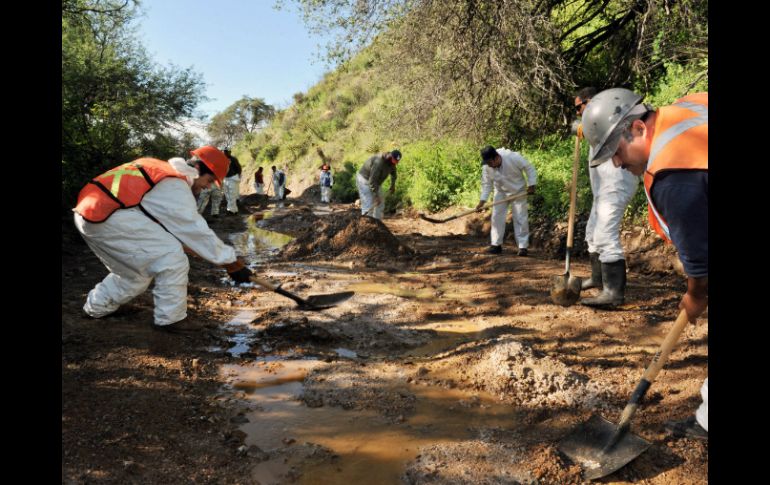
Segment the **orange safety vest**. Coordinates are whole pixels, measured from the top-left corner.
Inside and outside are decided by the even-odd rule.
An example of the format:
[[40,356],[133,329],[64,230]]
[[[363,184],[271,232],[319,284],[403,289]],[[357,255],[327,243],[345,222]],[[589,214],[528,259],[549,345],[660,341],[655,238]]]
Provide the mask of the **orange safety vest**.
[[654,230],[667,242],[671,242],[668,225],[655,207],[651,197],[651,191],[656,175],[667,170],[708,170],[708,93],[696,93],[679,99],[671,106],[661,107],[658,111],[646,170],[644,176],[644,187],[648,201],[649,221]]
[[141,158],[134,161],[123,164],[106,172],[92,180],[80,191],[77,204],[74,211],[81,215],[86,221],[94,223],[105,222],[116,210],[138,206],[145,194],[150,190],[161,180],[168,177],[186,178],[180,174],[167,162],[151,158]]

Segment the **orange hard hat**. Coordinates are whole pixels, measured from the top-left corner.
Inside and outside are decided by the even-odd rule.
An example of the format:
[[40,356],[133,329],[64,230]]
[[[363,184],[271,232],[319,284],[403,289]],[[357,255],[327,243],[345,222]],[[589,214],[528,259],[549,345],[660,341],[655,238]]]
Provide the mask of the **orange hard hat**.
[[191,151],[190,153],[198,157],[214,174],[217,184],[221,186],[222,181],[228,172],[230,161],[223,152],[212,146],[204,146]]

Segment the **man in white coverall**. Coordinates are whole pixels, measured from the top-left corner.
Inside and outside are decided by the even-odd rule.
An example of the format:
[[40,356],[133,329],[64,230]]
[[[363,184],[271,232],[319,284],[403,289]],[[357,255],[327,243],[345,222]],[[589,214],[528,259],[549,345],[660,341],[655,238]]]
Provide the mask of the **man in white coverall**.
[[237,158],[231,155],[230,149],[224,149],[224,153],[230,161],[229,169],[224,179],[223,184],[224,191],[227,202],[227,215],[238,215],[238,209],[237,202],[240,196],[239,186],[240,182],[240,176],[242,172],[242,168]]
[[285,195],[285,190],[286,178],[284,170],[277,170],[275,165],[271,167],[273,174],[273,184],[275,191],[275,200],[282,201]]
[[222,152],[210,145],[191,151],[194,157],[188,162],[181,158],[173,158],[167,162],[150,158],[142,158],[119,166],[95,178],[80,191],[74,217],[75,224],[90,248],[111,272],[89,292],[84,310],[90,316],[100,318],[115,312],[119,307],[145,291],[154,278],[154,328],[171,331],[183,330],[179,323],[187,317],[187,290],[189,262],[184,250],[191,251],[211,263],[223,266],[236,283],[248,282],[252,273],[236,255],[234,248],[223,243],[208,226],[196,209],[194,194],[214,182],[221,183],[228,169],[229,161]]
[[[481,194],[477,209],[483,207],[494,186],[495,192],[494,202],[524,192],[525,186],[527,194],[534,194],[537,179],[537,175],[533,166],[519,153],[504,148],[496,149],[491,146],[487,146],[481,150],[482,166]],[[519,247],[518,256],[527,256],[529,241],[528,212],[528,202],[526,197],[494,206],[493,205],[491,219],[491,245],[486,252],[499,255],[502,251],[502,245],[505,232],[505,224],[508,208],[512,206],[512,212],[515,238]]]
[[[592,206],[586,228],[586,237],[591,265],[591,277],[582,281],[582,290],[598,287],[602,291],[597,297],[581,299],[580,303],[589,306],[609,308],[623,303],[626,284],[624,251],[620,239],[620,227],[626,208],[635,194],[639,184],[639,177],[612,164],[605,163],[588,169],[593,198]],[[579,91],[575,99],[576,115],[582,116],[585,106],[596,93],[596,88],[588,87]],[[602,272],[610,274],[617,273],[617,277],[603,281]],[[578,125],[577,132],[582,139],[582,127]],[[589,161],[594,153],[589,145]]]
[[222,200],[224,196],[223,191],[214,184],[213,183],[210,187],[201,189],[197,196],[198,212],[202,215],[207,204],[211,201],[210,215],[213,217],[218,217]]
[[330,164],[324,163],[321,167],[320,179],[321,201],[323,203],[330,203],[331,191],[333,184],[333,177],[330,168]]

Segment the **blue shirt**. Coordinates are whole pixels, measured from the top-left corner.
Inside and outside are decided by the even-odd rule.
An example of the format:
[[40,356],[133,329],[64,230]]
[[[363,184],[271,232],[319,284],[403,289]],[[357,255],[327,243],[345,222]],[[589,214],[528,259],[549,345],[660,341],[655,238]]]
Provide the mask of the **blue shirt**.
[[671,239],[676,248],[687,275],[696,278],[708,276],[708,170],[672,170],[657,174],[652,187],[651,196],[656,208],[668,225]]

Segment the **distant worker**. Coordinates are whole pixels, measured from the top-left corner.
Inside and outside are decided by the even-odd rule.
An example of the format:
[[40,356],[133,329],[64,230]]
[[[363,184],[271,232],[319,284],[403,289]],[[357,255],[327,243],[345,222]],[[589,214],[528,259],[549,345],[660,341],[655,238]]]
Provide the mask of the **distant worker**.
[[333,184],[333,176],[331,172],[331,168],[329,164],[325,163],[321,167],[320,178],[321,200],[322,203],[330,203],[331,191]]
[[273,178],[272,180],[275,192],[275,200],[282,201],[285,197],[285,190],[286,178],[285,174],[283,170],[277,170],[275,165],[270,168],[273,172]]
[[167,161],[150,158],[141,158],[114,168],[93,179],[80,191],[74,216],[75,225],[90,248],[111,272],[90,291],[83,310],[95,319],[106,316],[145,291],[154,280],[154,328],[165,330],[182,330],[181,321],[187,317],[187,289],[189,264],[185,249],[214,264],[223,265],[233,280],[239,283],[248,282],[252,273],[236,255],[235,250],[219,239],[196,210],[194,194],[214,183],[222,183],[230,162],[222,152],[212,146],[204,146],[190,152],[194,157],[186,163],[181,157]]
[[384,192],[381,185],[389,175],[391,179],[389,193],[394,194],[397,175],[396,167],[402,156],[400,150],[396,149],[389,152],[375,155],[366,160],[357,173],[356,182],[361,202],[361,210],[363,215],[368,215],[381,220],[384,213]]
[[[649,220],[652,227],[665,241],[674,243],[687,276],[687,290],[678,306],[686,311],[689,321],[695,323],[708,305],[708,93],[697,93],[680,98],[672,105],[655,109],[642,103],[642,96],[624,88],[613,88],[598,93],[588,104],[583,115],[583,134],[591,145],[594,154],[589,161],[591,166],[599,166],[608,161],[638,176],[644,176],[644,189],[648,200]],[[702,402],[693,415],[682,421],[670,421],[665,425],[673,435],[708,440],[708,377],[701,387]]]
[[198,195],[197,200],[197,209],[200,214],[203,214],[207,205],[211,203],[210,213],[211,217],[218,217],[222,201],[224,195],[222,190],[214,184],[212,184],[207,188],[203,188]]
[[[482,165],[481,194],[477,209],[481,209],[493,189],[495,190],[494,202],[525,192],[525,186],[527,194],[534,194],[537,181],[537,175],[534,167],[520,153],[504,148],[496,149],[490,145],[481,149]],[[518,256],[528,256],[529,235],[528,216],[528,202],[526,196],[522,198],[493,206],[491,218],[491,244],[486,252],[490,254],[500,254],[505,233],[505,223],[509,207],[511,207],[515,238],[519,249]]]
[[[620,239],[620,228],[626,208],[635,194],[639,184],[639,177],[612,164],[602,164],[588,169],[593,201],[586,228],[586,238],[591,266],[591,277],[582,281],[582,289],[599,288],[602,292],[594,298],[583,298],[580,304],[598,307],[611,307],[623,304],[626,285],[626,268],[624,251]],[[582,116],[586,105],[597,92],[592,86],[579,90],[575,98],[576,115]],[[578,127],[576,134],[582,138],[582,127]],[[589,146],[589,160],[593,154]]]
[[224,153],[230,161],[230,165],[226,176],[224,180],[224,190],[227,201],[227,215],[234,215],[238,214],[238,208],[237,204],[240,194],[239,192],[240,176],[242,172],[242,168],[237,158],[231,155],[230,149],[225,149]]
[[261,195],[265,193],[264,190],[263,167],[259,166],[254,176],[254,186],[256,194]]

